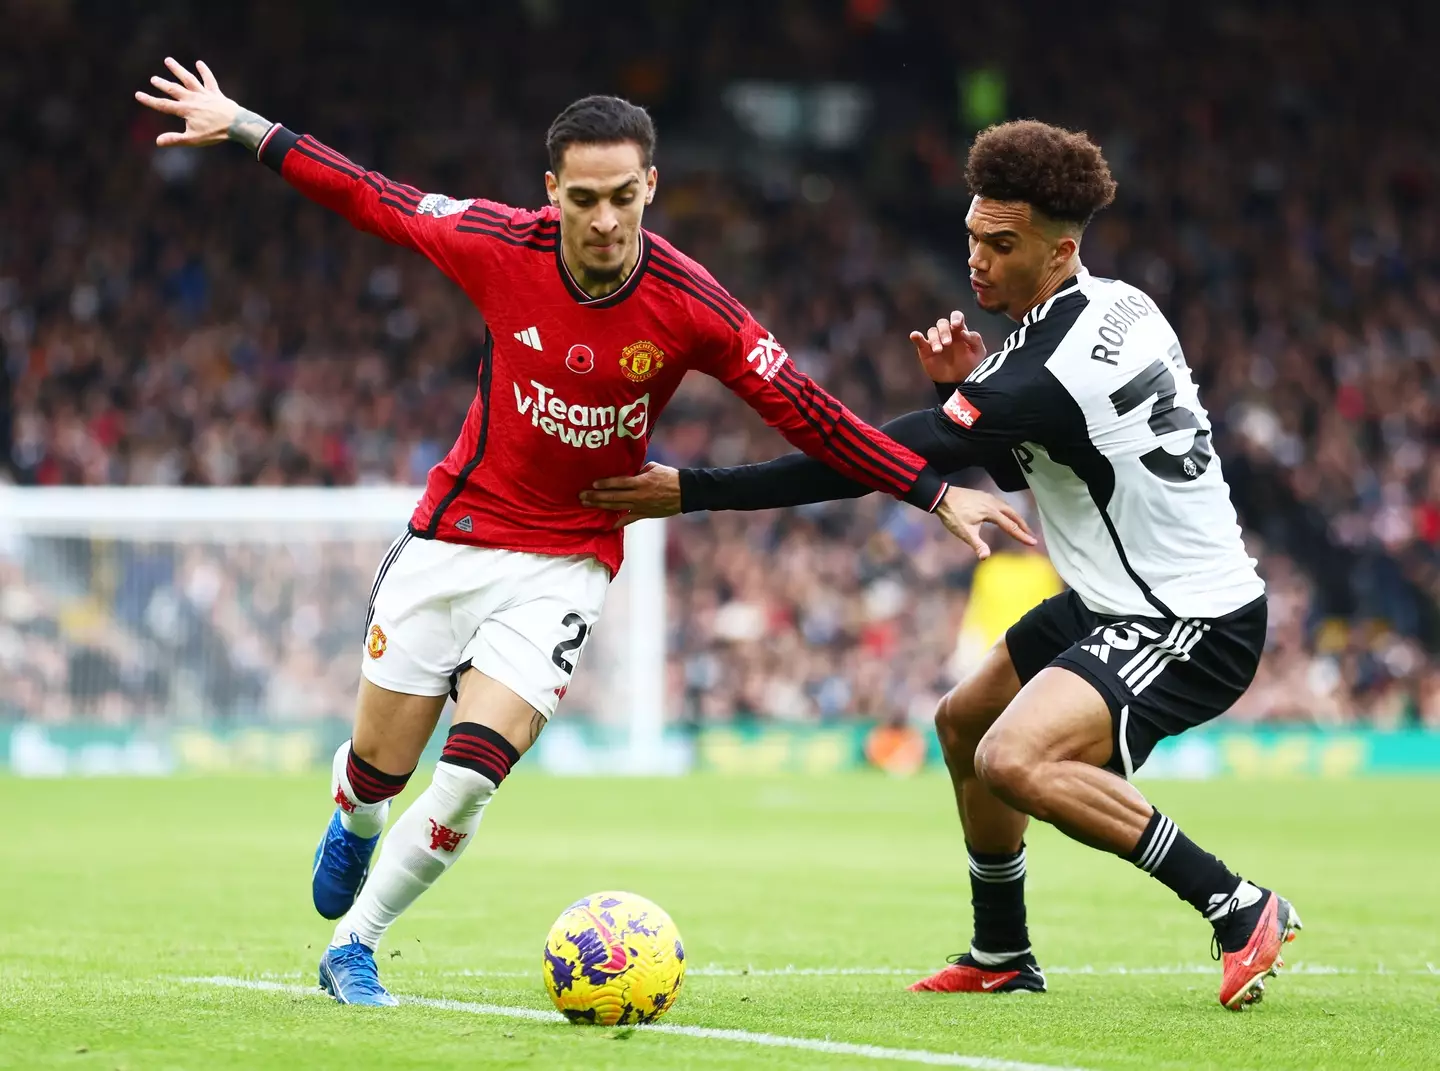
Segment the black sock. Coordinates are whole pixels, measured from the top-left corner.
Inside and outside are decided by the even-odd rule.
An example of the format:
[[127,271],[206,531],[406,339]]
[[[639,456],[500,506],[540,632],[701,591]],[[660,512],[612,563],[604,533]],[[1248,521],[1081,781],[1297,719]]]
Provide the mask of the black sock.
[[1026,863],[1025,847],[1023,843],[1017,853],[981,853],[967,846],[974,915],[974,936],[972,940],[972,952],[1009,957],[1030,952],[1024,897],[1024,883]]
[[518,750],[499,732],[487,726],[472,722],[462,722],[451,725],[439,761],[461,766],[478,773],[487,778],[498,788],[520,757]]
[[1200,848],[1177,828],[1173,821],[1155,810],[1136,847],[1126,858],[1164,884],[1203,915],[1208,916],[1221,907],[1243,880],[1226,867],[1219,859]]
[[[353,745],[347,754],[346,767],[346,777],[358,803],[373,804],[392,798],[402,792],[414,771],[397,775],[386,773],[354,754]],[[353,804],[349,804],[337,793],[337,800],[345,810],[353,810]]]

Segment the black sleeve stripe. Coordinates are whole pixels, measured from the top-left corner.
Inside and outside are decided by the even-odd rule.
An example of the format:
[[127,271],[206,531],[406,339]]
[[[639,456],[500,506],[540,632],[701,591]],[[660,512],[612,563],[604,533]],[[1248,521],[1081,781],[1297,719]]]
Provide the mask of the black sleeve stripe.
[[[897,458],[860,430],[860,426],[842,416],[839,401],[831,399],[835,406],[834,412],[828,409],[827,398],[811,384],[815,405],[821,406],[834,429],[835,436],[847,443],[856,451],[871,459],[871,463],[881,472],[890,469],[891,477],[899,482],[914,481],[914,474]],[[799,373],[786,364],[775,379],[789,374],[789,381],[799,394],[809,380],[801,380]]]
[[658,263],[667,271],[685,280],[696,289],[723,305],[743,323],[748,316],[745,306],[716,284],[708,281],[686,268],[657,253]]
[[[307,137],[295,142],[294,149],[302,155],[353,180],[364,182],[381,195],[378,200],[380,204],[394,208],[408,216],[415,215],[415,206],[407,201],[399,199],[402,195],[394,184],[363,171],[356,165],[331,150],[315,151],[318,144]],[[278,137],[272,139],[272,143],[277,141]]]
[[897,458],[881,447],[856,424],[843,416],[843,407],[839,401],[817,389],[814,383],[794,368],[792,362],[787,362],[779,371],[772,382],[783,380],[798,396],[807,395],[825,416],[832,426],[834,435],[871,460],[877,471],[883,473],[888,469],[892,480],[899,482],[913,482],[917,473],[910,470]]
[[358,179],[365,174],[364,169],[339,153],[317,141],[309,135],[303,135],[295,147],[308,157]]
[[354,180],[364,179],[364,173],[352,164],[342,164],[313,151],[301,141],[294,146],[295,151],[306,157]]
[[836,456],[844,459],[859,471],[870,472],[862,458],[854,456],[846,444],[834,441],[833,436],[833,425],[827,427],[822,416],[812,403],[795,392],[790,384],[772,380],[772,384],[792,405],[801,416],[821,438],[827,446]]
[[668,273],[655,264],[652,259],[649,269],[649,274],[661,281],[665,282],[709,307],[737,333],[743,325],[744,320],[701,291],[682,280]]
[[743,322],[746,316],[746,311],[743,305],[717,284],[705,279],[689,268],[680,263],[675,257],[661,249],[655,248],[652,255],[656,261],[668,271],[687,280],[698,289],[702,290],[728,307],[740,317]]
[[483,215],[468,211],[460,217],[460,224],[502,232],[518,238],[541,237],[554,240],[558,234],[558,227],[551,221],[538,220],[516,226],[509,220],[496,218],[498,214]]
[[493,223],[502,226],[514,234],[533,229],[543,229],[558,230],[558,221],[545,219],[538,216],[529,221],[516,225],[512,218],[496,210],[483,207],[479,205],[472,205],[462,214],[462,219],[468,222]]
[[511,244],[532,246],[539,248],[555,249],[558,239],[554,234],[515,233],[491,226],[461,223],[455,227],[456,232],[480,234],[493,237]]
[[554,252],[557,247],[556,239],[517,237],[494,229],[475,226],[467,226],[462,224],[455,228],[456,232],[482,235],[513,246],[546,252]]
[[672,286],[712,309],[718,315],[734,330],[738,332],[743,325],[743,319],[732,312],[707,294],[684,279],[655,263],[652,256],[652,261],[649,267],[650,273],[660,280]]
[[[382,195],[382,203],[402,208],[408,206],[413,210],[419,203],[424,194],[410,186],[367,172],[338,152],[306,134],[301,143],[301,151],[311,158],[346,172],[353,178],[363,179]],[[392,198],[397,204],[384,200],[385,196]]]
[[796,379],[778,375],[770,382],[795,408],[820,436],[834,455],[847,461],[856,470],[867,474],[874,480],[887,486],[899,482],[909,485],[914,479],[913,474],[906,474],[898,479],[857,451],[852,439],[845,436],[843,424],[819,407],[818,400],[814,395],[813,383],[809,391]]
[[875,471],[891,482],[907,488],[913,484],[918,472],[908,470],[899,459],[881,449],[852,422],[843,418],[836,423],[836,434],[837,438],[850,443],[854,449],[864,452],[870,459]]
[[418,207],[423,195],[417,193],[413,195],[407,192],[409,188],[388,179],[381,179],[386,194],[409,205],[413,208]]
[[402,200],[392,185],[388,181],[372,173],[367,172],[361,176],[362,180],[380,195],[380,203],[397,209],[407,216],[414,216],[416,205],[406,200]]
[[386,182],[386,191],[388,195],[402,201],[413,208],[418,208],[419,202],[419,198],[413,198],[394,183]]
[[722,287],[662,252],[658,254],[667,268],[689,280],[695,285],[728,306],[743,318],[746,313],[745,307]]
[[361,172],[366,170],[337,150],[329,146],[310,135],[304,135],[301,140],[305,148],[315,154],[326,157],[338,165]]
[[883,471],[889,471],[891,479],[897,483],[907,487],[913,483],[919,471],[908,469],[901,460],[877,444],[872,437],[862,432],[859,426],[851,420],[842,418],[837,423],[837,434],[846,437],[855,444],[856,448],[863,450],[874,459],[874,463]]

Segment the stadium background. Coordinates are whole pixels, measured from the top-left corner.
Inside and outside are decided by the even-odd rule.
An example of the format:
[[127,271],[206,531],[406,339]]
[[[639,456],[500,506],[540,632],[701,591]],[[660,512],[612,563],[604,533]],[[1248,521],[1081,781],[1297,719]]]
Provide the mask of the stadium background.
[[[1120,197],[1085,237],[1086,266],[1144,286],[1174,322],[1202,390],[1249,541],[1271,588],[1271,632],[1258,681],[1217,731],[1156,758],[1156,771],[1186,774],[1440,769],[1440,175],[1435,66],[1422,53],[1440,15],[1423,3],[1376,6],[1358,34],[1348,4],[1098,4],[963,5],[896,2],[650,3],[629,14],[556,0],[484,5],[80,3],[9,0],[0,68],[0,479],[26,486],[416,486],[449,445],[472,393],[482,321],[460,292],[421,259],[351,231],[230,148],[155,150],[164,121],[131,99],[164,55],[207,59],[231,97],[420,188],[535,205],[542,198],[543,129],[560,106],[585,92],[613,91],[649,106],[659,125],[661,189],[646,222],[697,258],[774,330],[801,367],[874,422],[929,402],[905,333],[956,306],[971,312],[963,259],[964,153],[973,131],[1004,117],[1033,116],[1090,130],[1120,179]],[[29,538],[0,514],[0,752],[19,773],[301,767],[324,760],[345,727],[358,671],[357,616],[384,541],[328,552]],[[910,508],[877,497],[791,512],[683,517],[668,526],[667,712],[703,765],[824,769],[874,759],[904,767],[940,696],[978,649],[1055,583],[1042,557],[1005,553],[978,572],[936,524]],[[693,376],[659,425],[651,456],[674,465],[727,464],[772,456],[786,446],[717,383]],[[578,687],[566,716],[583,724],[587,694]],[[992,347],[1009,328],[976,316]]]

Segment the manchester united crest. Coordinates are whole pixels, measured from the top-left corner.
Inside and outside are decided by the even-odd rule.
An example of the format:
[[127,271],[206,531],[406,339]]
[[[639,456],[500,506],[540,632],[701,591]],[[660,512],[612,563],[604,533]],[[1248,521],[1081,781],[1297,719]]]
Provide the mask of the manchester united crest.
[[371,628],[368,635],[366,645],[368,655],[373,659],[380,659],[386,651],[387,643],[387,637],[379,625],[375,624]]
[[631,344],[623,349],[620,361],[622,372],[632,381],[641,382],[650,378],[663,368],[664,352],[652,342],[643,340]]

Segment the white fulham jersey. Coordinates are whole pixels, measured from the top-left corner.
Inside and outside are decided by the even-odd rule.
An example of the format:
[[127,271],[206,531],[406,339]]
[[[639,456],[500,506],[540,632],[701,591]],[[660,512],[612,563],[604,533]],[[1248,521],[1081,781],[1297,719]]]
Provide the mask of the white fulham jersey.
[[983,448],[1008,448],[1036,499],[1052,561],[1063,579],[1095,613],[1120,617],[1215,618],[1238,609],[1264,595],[1264,585],[1243,545],[1235,511],[1211,439],[1211,427],[1173,329],[1147,294],[1121,281],[1097,279],[1083,270],[1027,315],[999,351],[988,356],[942,406],[956,435]]

